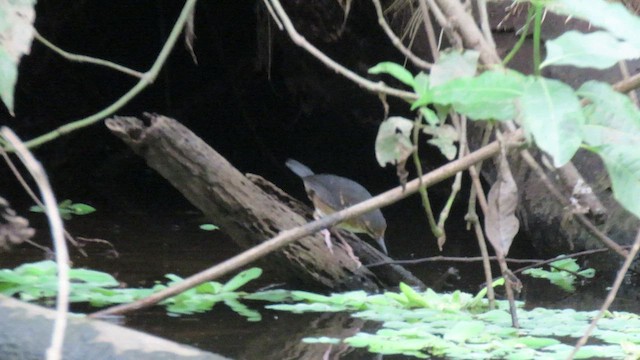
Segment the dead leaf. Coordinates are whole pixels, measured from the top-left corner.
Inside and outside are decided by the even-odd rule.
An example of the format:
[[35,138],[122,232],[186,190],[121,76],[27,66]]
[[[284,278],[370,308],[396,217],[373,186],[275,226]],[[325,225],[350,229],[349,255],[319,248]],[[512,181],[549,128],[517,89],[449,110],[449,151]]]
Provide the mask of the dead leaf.
[[519,229],[519,221],[515,215],[515,211],[518,203],[518,197],[517,186],[513,177],[504,151],[500,154],[498,169],[498,176],[496,181],[491,188],[488,195],[488,211],[484,218],[485,231],[488,239],[494,248],[497,255],[507,256],[508,252],[513,240]]

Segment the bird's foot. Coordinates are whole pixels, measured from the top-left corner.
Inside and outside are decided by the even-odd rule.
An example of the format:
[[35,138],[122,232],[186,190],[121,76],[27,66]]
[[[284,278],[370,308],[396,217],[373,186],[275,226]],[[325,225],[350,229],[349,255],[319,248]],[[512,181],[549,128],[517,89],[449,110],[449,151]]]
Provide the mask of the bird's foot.
[[333,254],[333,245],[331,239],[331,234],[329,230],[328,229],[324,229],[321,231],[324,236],[324,239],[328,249],[331,254]]

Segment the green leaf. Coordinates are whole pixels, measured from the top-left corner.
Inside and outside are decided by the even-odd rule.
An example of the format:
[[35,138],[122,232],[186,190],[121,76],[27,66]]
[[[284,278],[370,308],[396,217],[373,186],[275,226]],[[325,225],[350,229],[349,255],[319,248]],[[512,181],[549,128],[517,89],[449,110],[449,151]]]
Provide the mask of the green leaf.
[[640,194],[640,153],[638,150],[638,145],[616,144],[611,145],[604,145],[594,148],[603,160],[611,180],[614,197],[624,208],[640,219],[640,201],[638,201],[638,194]]
[[640,157],[637,150],[637,145],[640,141],[640,112],[627,96],[614,91],[608,84],[593,81],[589,81],[581,86],[578,93],[591,102],[583,108],[588,123],[582,127],[584,139],[592,151],[598,153],[603,160],[610,176],[615,199],[626,209],[640,218],[640,202],[636,201],[636,191],[640,190]]
[[409,305],[413,307],[428,307],[428,304],[421,294],[417,292],[412,288],[408,285],[402,282],[401,282],[399,286],[401,291],[405,295],[409,302]]
[[515,118],[515,100],[522,95],[526,77],[514,71],[498,69],[487,71],[474,78],[459,78],[437,87],[432,88],[433,96],[433,103],[441,105],[452,105],[456,111],[469,117],[474,120],[492,119],[499,120],[510,120]]
[[96,210],[95,208],[89,205],[81,203],[77,203],[69,205],[68,209],[75,215],[86,215],[95,212]]
[[532,135],[537,146],[551,156],[556,167],[564,165],[571,159],[582,143],[581,129],[585,121],[580,103],[575,93],[568,85],[556,80],[532,77],[520,100],[521,107],[520,119],[525,130],[528,134]]
[[202,230],[207,231],[211,231],[218,230],[219,228],[219,227],[213,224],[202,224],[198,227]]
[[583,128],[584,142],[592,146],[609,145],[634,145],[640,143],[640,112],[628,96],[615,91],[609,84],[596,81],[587,81],[577,91],[578,95],[590,101],[583,109],[587,123]]
[[552,338],[546,338],[527,336],[517,338],[508,340],[505,341],[510,345],[516,346],[520,345],[525,346],[529,348],[536,349],[543,348],[548,346],[555,345],[561,342],[557,340]]
[[0,8],[0,97],[12,116],[13,116],[14,95],[14,88],[17,80],[19,63],[22,56],[30,52],[34,32],[33,25],[35,18],[35,0],[22,0],[20,1],[14,1],[4,2]]
[[601,31],[585,34],[574,31],[569,31],[557,38],[546,42],[547,55],[540,68],[551,65],[572,65],[581,68],[588,68],[605,69],[615,65],[618,61],[634,59],[640,57],[640,48],[626,41],[621,41],[609,33]]
[[431,69],[430,84],[433,87],[441,85],[458,78],[469,78],[475,76],[479,57],[479,52],[474,50],[466,50],[462,52],[456,50],[444,51]]
[[551,0],[544,3],[546,8],[556,13],[584,20],[588,22],[594,27],[598,27],[606,30],[613,34],[617,38],[629,41],[636,47],[640,47],[640,39],[637,35],[640,31],[640,18],[628,10],[624,5],[619,2],[611,2],[603,0],[589,0],[587,7],[584,0]]
[[418,99],[412,103],[411,109],[414,110],[420,107],[425,106],[431,103],[433,95],[431,89],[430,80],[430,76],[421,71],[415,78],[415,81],[413,87],[414,90],[418,96]]
[[526,270],[522,273],[533,277],[546,279],[553,284],[568,292],[572,292],[575,291],[574,283],[577,277],[573,273],[578,273],[588,278],[595,276],[595,270],[591,268],[580,271],[580,268],[575,259],[571,258],[568,258],[552,262],[549,266],[552,266],[550,272],[541,268],[535,268]]
[[195,289],[198,294],[216,294],[220,293],[222,288],[222,284],[215,282],[205,282],[205,283],[198,285]]
[[402,117],[394,116],[387,119],[381,123],[377,134],[375,146],[376,158],[381,167],[386,166],[388,162],[393,165],[397,163],[403,162],[412,154],[414,147],[410,139],[412,129],[414,125],[412,121]]
[[226,283],[223,286],[220,292],[232,292],[243,286],[250,281],[256,279],[260,277],[262,273],[262,269],[258,268],[250,268],[238,274]]
[[250,294],[243,296],[243,299],[254,300],[266,301],[273,302],[282,302],[291,300],[291,291],[287,290],[278,289],[274,290],[268,290]]
[[237,300],[230,299],[223,302],[233,310],[233,311],[246,318],[247,321],[254,322],[261,321],[262,319],[261,314],[256,311],[251,309]]
[[92,284],[93,286],[108,287],[115,287],[119,285],[119,282],[110,274],[99,271],[92,270],[86,269],[69,269],[69,275],[70,279],[77,280]]
[[71,206],[73,202],[70,199],[66,199],[62,201],[58,204],[58,207],[61,209],[66,209]]
[[436,146],[445,157],[449,160],[453,160],[455,157],[457,152],[457,148],[454,144],[454,142],[458,141],[458,134],[453,126],[446,124],[439,126],[426,126],[422,128],[423,132],[434,137],[427,142],[430,144]]
[[40,206],[38,205],[34,205],[29,208],[29,211],[36,213],[44,213],[44,209]]
[[416,93],[419,97],[428,92],[430,87],[430,76],[424,72],[420,72],[415,78],[413,88]]
[[18,64],[12,59],[4,48],[0,48],[0,97],[11,115],[14,116],[14,91],[18,75]]
[[444,339],[457,342],[464,342],[470,339],[473,339],[477,337],[482,333],[485,328],[484,322],[480,321],[465,321],[456,323],[452,328],[448,329],[444,335]]
[[419,111],[421,115],[424,119],[428,125],[433,126],[439,125],[441,124],[441,120],[436,113],[432,110],[426,107],[421,107],[420,106]]
[[382,62],[371,68],[368,71],[369,74],[381,74],[383,73],[388,74],[394,77],[405,84],[413,88],[415,84],[414,76],[406,69],[401,65],[391,62]]
[[[86,215],[95,212],[96,210],[95,208],[89,205],[81,203],[74,203],[69,199],[65,199],[58,204],[58,208],[61,216],[63,219],[68,220],[72,218],[71,214],[76,215]],[[30,212],[43,213],[46,211],[42,207],[38,205],[34,205],[29,208]]]

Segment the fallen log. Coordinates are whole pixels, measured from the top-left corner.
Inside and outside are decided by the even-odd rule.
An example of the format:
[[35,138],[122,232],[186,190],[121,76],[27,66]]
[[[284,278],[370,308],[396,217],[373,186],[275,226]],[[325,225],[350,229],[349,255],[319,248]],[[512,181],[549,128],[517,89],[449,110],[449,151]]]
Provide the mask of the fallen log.
[[[145,158],[147,164],[165,178],[195,206],[213,221],[239,245],[244,248],[250,248],[276,235],[281,231],[307,224],[311,210],[267,181],[254,175],[248,177],[242,174],[218,153],[188,129],[176,121],[165,116],[146,114],[151,124],[146,127],[141,119],[133,117],[114,117],[106,121],[107,127],[137,154]],[[269,267],[288,279],[301,281],[308,286],[319,286],[336,291],[341,290],[362,289],[374,291],[397,285],[402,281],[412,286],[423,287],[422,282],[401,266],[389,264],[372,268],[361,266],[349,256],[348,249],[338,241],[334,241],[333,254],[328,250],[321,235],[317,234],[301,239],[272,254],[259,265]],[[364,265],[390,259],[356,236],[346,232],[340,232]]]
[[[100,359],[107,360],[185,359],[196,360],[223,360],[227,358],[147,334],[102,321],[71,315],[69,315],[62,354],[62,359],[69,360]],[[36,360],[44,359],[46,351],[49,346],[55,317],[55,311],[0,295],[0,330],[0,359],[13,359]]]

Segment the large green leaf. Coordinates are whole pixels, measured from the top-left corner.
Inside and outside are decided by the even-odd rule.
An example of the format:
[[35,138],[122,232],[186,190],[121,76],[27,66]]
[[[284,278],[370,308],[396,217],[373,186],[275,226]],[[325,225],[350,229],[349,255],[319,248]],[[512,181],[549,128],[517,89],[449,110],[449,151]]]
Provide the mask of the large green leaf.
[[12,115],[13,115],[14,94],[14,90],[17,80],[18,73],[17,68],[17,64],[10,58],[5,50],[0,47],[0,98]]
[[3,1],[0,7],[0,98],[13,116],[14,94],[14,88],[17,80],[18,68],[21,56],[30,52],[34,29],[33,28],[33,23],[35,19],[35,0],[14,0],[12,1]]
[[585,34],[574,31],[569,31],[557,38],[546,42],[547,55],[540,67],[552,65],[571,65],[582,68],[588,68],[605,69],[615,65],[618,61],[634,59],[640,57],[640,47],[634,45],[626,41],[621,41],[611,34],[607,32],[601,31]]
[[636,216],[640,218],[640,202],[637,197],[640,190],[640,155],[638,151],[638,144],[640,144],[640,112],[628,97],[613,90],[609,84],[593,81],[589,81],[580,87],[577,93],[589,101],[584,110],[587,122],[583,127],[583,136],[586,143],[602,157],[611,179],[614,197],[622,206]]
[[624,208],[636,216],[640,218],[640,203],[638,195],[640,192],[640,152],[637,144],[614,144],[610,145],[605,145],[595,148],[596,152],[601,156],[604,162],[611,180],[614,197]]
[[633,102],[625,95],[615,91],[609,84],[596,81],[587,81],[577,91],[578,95],[590,101],[583,109],[587,122],[583,128],[583,137],[585,142],[591,146],[610,145],[635,145],[640,144],[640,112]]
[[472,50],[467,50],[463,52],[452,50],[451,51],[443,52],[431,70],[431,85],[433,87],[444,84],[456,78],[473,77],[476,73],[477,65],[479,57],[479,52]]
[[453,105],[455,110],[475,120],[489,119],[502,120],[509,120],[515,118],[515,101],[522,93],[526,77],[514,71],[498,69],[487,71],[474,78],[458,78],[440,86],[432,88],[433,102],[442,105]]
[[555,166],[559,167],[567,163],[573,156],[578,149],[582,142],[581,130],[584,123],[584,118],[579,100],[571,87],[557,80],[531,77],[529,83],[520,99],[521,121],[525,131],[533,137],[537,146],[552,157]]
[[584,20],[588,22],[593,26],[602,28],[608,31],[620,39],[626,40],[640,48],[640,37],[637,36],[640,31],[640,18],[632,13],[622,3],[602,0],[551,0],[544,3],[546,8],[556,13]]

